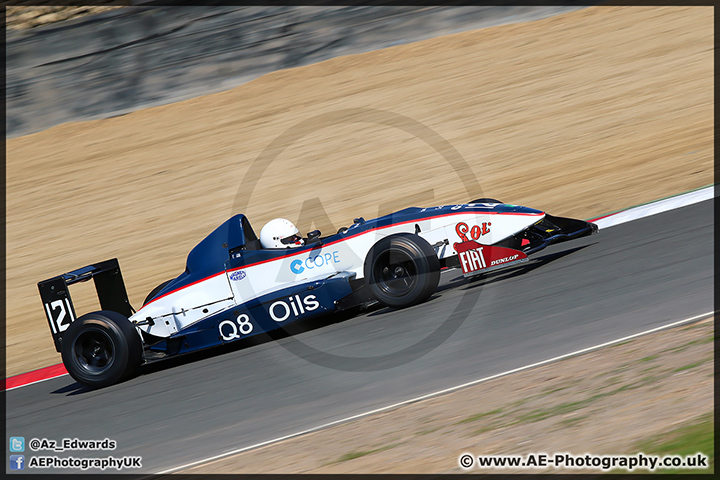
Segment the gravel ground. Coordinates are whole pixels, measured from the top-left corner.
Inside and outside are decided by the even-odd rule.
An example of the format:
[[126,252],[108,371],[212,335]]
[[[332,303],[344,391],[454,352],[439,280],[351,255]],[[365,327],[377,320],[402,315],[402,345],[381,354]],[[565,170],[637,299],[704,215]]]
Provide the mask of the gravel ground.
[[[667,432],[679,425],[690,423],[714,409],[714,319],[651,334],[565,360],[495,379],[450,393],[189,469],[185,473],[449,473],[465,471],[457,465],[460,455],[526,455],[532,453],[610,454],[629,455],[638,453],[637,444]],[[472,473],[602,473],[598,470],[535,468],[481,469],[477,467],[467,470]]]
[[[68,124],[7,141],[7,308],[7,373],[12,375],[59,362],[37,292],[36,282],[108,258],[119,258],[131,303],[137,307],[154,286],[179,274],[192,247],[233,213],[245,213],[257,231],[270,219],[280,216],[294,220],[303,233],[317,228],[328,234],[359,216],[369,218],[404,207],[449,204],[486,196],[543,209],[554,215],[587,218],[712,183],[714,150],[713,95],[713,20],[711,7],[595,7],[543,20],[466,32],[276,72],[228,91],[102,120]],[[319,115],[339,115],[335,124],[304,124],[303,137],[283,151],[261,176],[248,175],[251,165],[271,142],[288,129]],[[408,134],[402,120],[392,128],[381,124],[387,113],[430,128],[449,142],[467,162],[467,168],[452,169],[436,149],[443,144]],[[98,309],[91,283],[74,286],[73,299],[78,313]],[[475,179],[483,191],[466,190],[466,181]],[[242,185],[250,179],[258,181],[253,191]]]
[[[237,192],[254,160],[276,136],[315,115],[365,107],[400,114],[435,130],[459,151],[470,167],[462,173],[481,180],[482,192],[465,192],[461,179],[424,140],[377,124],[347,123],[306,131],[307,135],[283,152],[259,180],[246,212],[258,231],[268,219],[282,215],[297,221],[302,231],[318,228],[326,232],[360,215],[369,217],[413,203],[421,206],[454,203],[485,196],[544,209],[556,215],[586,218],[713,183],[713,10],[709,7],[595,7],[545,20],[463,33],[270,74],[230,91],[98,121],[68,124],[7,141],[7,372],[11,375],[59,362],[37,294],[36,281],[106,258],[119,257],[132,303],[136,305],[157,284],[183,271],[185,255],[200,239],[233,213],[243,192]],[[713,410],[713,321],[652,334],[626,343],[506,377],[192,469],[194,473],[241,472],[284,473],[459,472],[459,454],[520,454],[533,452],[634,453],[636,444]],[[8,27],[25,28],[88,11],[16,10],[9,8]],[[78,311],[92,309],[92,286],[72,295]]]
[[103,1],[96,1],[97,6],[27,6],[37,2],[19,0],[21,1],[7,1],[2,3],[6,6],[6,28],[11,29],[25,30],[41,26],[52,24],[66,20],[75,19],[84,16],[102,12],[124,7],[120,6],[102,6]]

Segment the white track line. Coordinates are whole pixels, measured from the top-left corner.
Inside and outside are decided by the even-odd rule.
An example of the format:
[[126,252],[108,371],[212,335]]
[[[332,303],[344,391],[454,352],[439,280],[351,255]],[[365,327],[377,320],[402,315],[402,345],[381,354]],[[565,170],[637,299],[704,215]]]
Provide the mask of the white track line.
[[15,386],[10,388],[6,388],[5,391],[11,391],[20,388],[36,384],[64,376],[69,375],[68,373],[64,373],[56,375],[50,377],[44,378],[38,380],[23,384]]
[[660,200],[647,204],[638,206],[613,214],[601,218],[594,222],[601,229],[606,228],[660,213],[690,205],[714,198],[714,186],[709,186],[704,188]]
[[698,315],[617,339],[531,364],[452,387],[427,394],[390,405],[327,423],[301,431],[245,447],[165,470],[157,473],[160,475],[174,472],[237,454],[264,446],[324,429],[364,417],[383,412],[455,391],[501,377],[551,363],[635,338],[662,330],[689,323],[714,315],[712,311]]

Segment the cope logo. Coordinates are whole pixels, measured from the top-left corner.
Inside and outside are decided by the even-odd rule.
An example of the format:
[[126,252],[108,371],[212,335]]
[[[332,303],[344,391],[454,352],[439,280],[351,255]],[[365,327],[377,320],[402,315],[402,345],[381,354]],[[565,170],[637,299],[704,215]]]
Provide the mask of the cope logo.
[[294,274],[299,274],[308,269],[308,270],[322,267],[328,265],[340,263],[339,251],[334,251],[331,253],[326,253],[308,257],[304,260],[297,259],[292,261],[290,265],[290,269]]

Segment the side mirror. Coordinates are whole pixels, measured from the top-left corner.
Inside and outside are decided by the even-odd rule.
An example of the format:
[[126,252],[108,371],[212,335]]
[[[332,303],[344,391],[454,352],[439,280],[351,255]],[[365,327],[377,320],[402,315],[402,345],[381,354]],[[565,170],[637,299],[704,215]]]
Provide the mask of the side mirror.
[[317,238],[321,235],[321,232],[318,230],[314,230],[310,232],[308,232],[307,237],[308,241],[310,241]]

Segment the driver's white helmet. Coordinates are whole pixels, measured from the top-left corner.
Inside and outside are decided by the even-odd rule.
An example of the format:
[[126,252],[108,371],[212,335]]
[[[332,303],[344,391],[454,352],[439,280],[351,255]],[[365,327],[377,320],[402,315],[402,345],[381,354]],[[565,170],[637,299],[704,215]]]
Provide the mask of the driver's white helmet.
[[299,233],[299,231],[293,223],[286,219],[282,218],[276,218],[265,224],[260,233],[260,241],[263,248],[296,248],[304,245],[304,241]]

